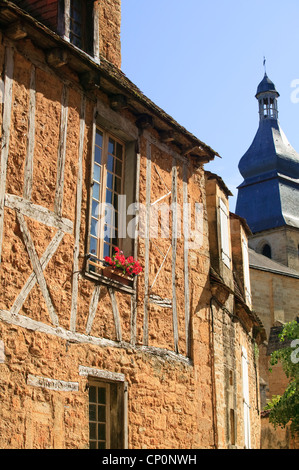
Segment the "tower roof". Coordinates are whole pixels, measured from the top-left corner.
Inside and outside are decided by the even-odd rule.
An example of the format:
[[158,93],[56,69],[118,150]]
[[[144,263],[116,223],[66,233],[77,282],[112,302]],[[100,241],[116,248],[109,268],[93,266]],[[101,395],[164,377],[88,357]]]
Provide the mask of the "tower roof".
[[277,99],[279,95],[274,84],[265,73],[263,80],[258,85],[256,97],[259,102],[260,123],[252,143],[239,162],[239,170],[244,179],[243,183],[238,188],[238,193],[236,209],[236,213],[247,220],[248,225],[253,233],[281,226],[288,225],[299,228],[299,216],[298,212],[299,200],[299,155],[289,143],[278,121]]
[[278,97],[279,95],[279,94],[276,89],[274,84],[269,78],[265,72],[265,74],[263,80],[260,82],[257,88],[256,97],[262,93],[271,92],[273,92],[277,94]]

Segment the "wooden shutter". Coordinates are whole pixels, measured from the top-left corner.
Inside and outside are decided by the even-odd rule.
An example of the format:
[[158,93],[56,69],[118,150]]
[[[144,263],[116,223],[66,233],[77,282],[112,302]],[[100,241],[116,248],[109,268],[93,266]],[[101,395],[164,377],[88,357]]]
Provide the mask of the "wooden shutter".
[[226,264],[226,266],[230,268],[231,266],[230,250],[229,227],[229,216],[227,207],[221,199],[219,199],[220,224],[221,240],[221,257],[222,261]]
[[242,346],[242,368],[243,390],[243,397],[244,419],[244,448],[251,449],[250,428],[250,416],[249,393],[249,388],[248,371],[248,367],[247,350]]

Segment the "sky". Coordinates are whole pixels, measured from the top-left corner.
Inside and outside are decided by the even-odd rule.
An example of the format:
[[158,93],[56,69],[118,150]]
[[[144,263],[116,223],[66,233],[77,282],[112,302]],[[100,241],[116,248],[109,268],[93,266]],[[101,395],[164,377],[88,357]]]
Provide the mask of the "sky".
[[258,104],[255,96],[257,87],[265,73],[263,62],[265,56],[267,76],[273,81],[280,96],[278,100],[279,122],[291,145],[299,152],[299,0],[122,0],[122,26],[121,30],[122,52],[122,72],[150,99],[194,135],[215,150],[221,157],[205,166],[207,170],[218,173],[234,195],[230,199],[230,210],[235,211],[237,187],[243,180],[238,169],[239,161],[250,145],[258,128]]

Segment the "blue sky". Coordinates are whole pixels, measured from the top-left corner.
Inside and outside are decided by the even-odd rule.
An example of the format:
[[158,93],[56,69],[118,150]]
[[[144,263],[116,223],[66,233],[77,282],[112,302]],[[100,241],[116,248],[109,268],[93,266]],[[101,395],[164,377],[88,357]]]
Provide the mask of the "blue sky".
[[[230,208],[234,211],[238,185],[243,181],[238,169],[238,162],[251,143],[258,128],[258,107],[255,97],[256,89],[264,74],[263,59],[265,55],[267,74],[275,84],[280,96],[278,103],[280,124],[292,146],[299,152],[299,104],[290,98],[299,96],[299,0],[294,0],[167,0],[122,0],[122,70],[146,95],[179,123],[219,153],[221,157],[205,167],[220,175],[234,194],[230,201]],[[297,80],[296,87],[292,88],[291,83]]]

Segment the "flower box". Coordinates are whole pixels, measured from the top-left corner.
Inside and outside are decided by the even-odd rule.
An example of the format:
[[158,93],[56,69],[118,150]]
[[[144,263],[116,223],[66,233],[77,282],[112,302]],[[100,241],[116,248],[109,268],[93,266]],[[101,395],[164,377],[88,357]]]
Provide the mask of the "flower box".
[[139,275],[143,271],[138,261],[131,256],[126,258],[123,253],[117,247],[113,250],[115,251],[112,257],[105,256],[104,265],[102,273],[105,276],[118,281],[122,283],[127,285],[131,285],[135,276]]
[[114,268],[110,266],[104,266],[102,270],[102,275],[108,278],[119,282],[123,284],[128,286],[132,285],[133,280],[132,276],[130,276],[123,274],[122,270],[117,268]]

